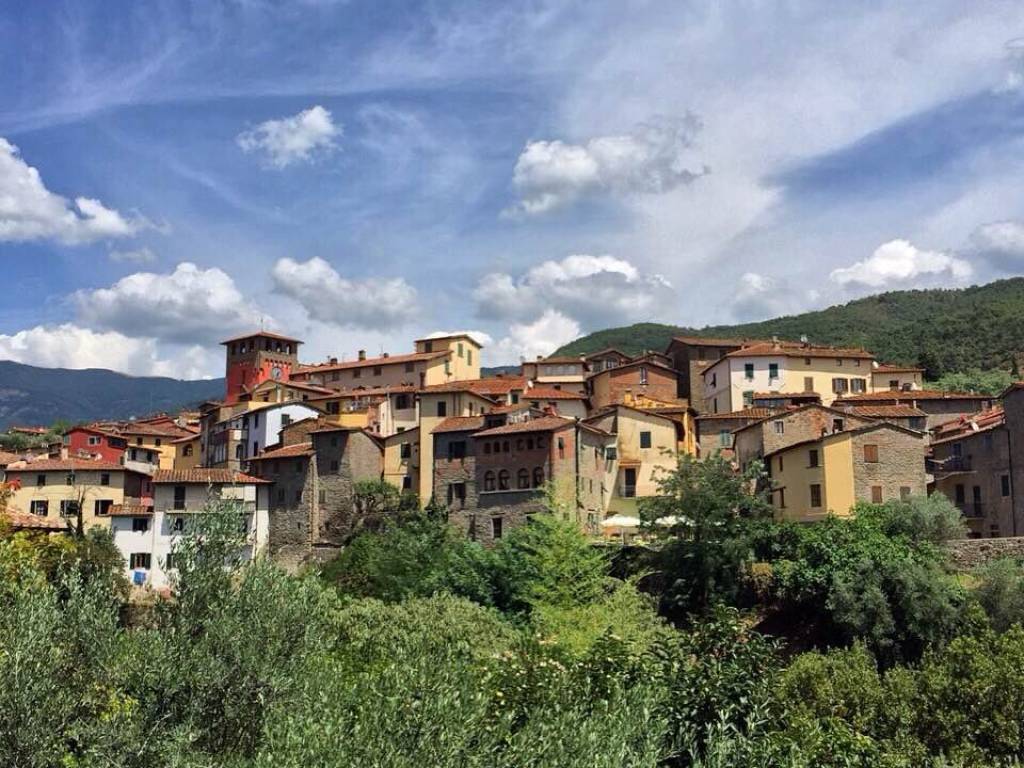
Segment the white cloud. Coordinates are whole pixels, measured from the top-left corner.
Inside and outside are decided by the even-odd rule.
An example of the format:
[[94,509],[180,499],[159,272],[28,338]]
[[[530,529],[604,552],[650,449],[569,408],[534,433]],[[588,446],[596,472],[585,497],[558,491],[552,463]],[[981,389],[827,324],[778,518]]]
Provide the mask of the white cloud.
[[382,329],[398,327],[414,319],[418,312],[417,291],[401,278],[372,278],[360,281],[344,278],[325,260],[315,256],[304,263],[286,257],[277,261],[271,272],[277,291],[298,301],[313,319],[343,327]]
[[0,335],[0,358],[42,367],[58,367],[75,369],[101,368],[114,370],[132,375],[158,375],[179,378],[202,378],[214,371],[208,350],[196,347],[182,349],[177,355],[161,356],[157,341],[151,338],[131,338],[116,332],[97,332],[69,323],[56,326],[38,326],[9,335]]
[[650,319],[674,310],[675,295],[669,282],[661,276],[644,274],[631,262],[608,255],[592,255],[580,254],[568,256],[560,261],[547,261],[531,268],[523,276],[516,278],[506,273],[491,273],[481,279],[474,291],[478,315],[491,319],[525,320],[536,316],[551,306],[578,320],[586,327],[608,326],[615,323]]
[[911,287],[923,281],[950,281],[961,283],[970,278],[973,273],[970,263],[950,253],[919,249],[905,239],[895,239],[880,245],[871,256],[848,267],[834,269],[830,274],[831,281],[845,287],[864,287],[874,289],[891,289]]
[[203,269],[192,263],[182,262],[169,274],[141,272],[126,276],[108,288],[80,291],[73,295],[82,325],[100,330],[113,331],[134,337],[151,337],[183,343],[213,343],[236,332],[244,332],[257,326],[261,320],[268,321],[242,295],[229,275],[217,268]]
[[584,195],[603,192],[616,194],[661,193],[689,183],[710,170],[695,160],[692,150],[693,139],[701,125],[695,116],[688,114],[681,119],[659,118],[637,126],[632,133],[596,137],[579,146],[558,140],[528,142],[518,159],[513,172],[513,183],[522,199],[506,213],[542,214],[569,203]]
[[500,340],[491,350],[490,357],[493,365],[505,365],[518,363],[522,358],[532,359],[538,356],[547,356],[563,345],[581,336],[581,328],[576,321],[553,309],[548,308],[535,321],[524,323],[514,323],[510,326],[508,335]]
[[1002,272],[1017,273],[1024,269],[1024,223],[1008,220],[985,224],[977,228],[970,236],[967,249],[972,254],[987,261],[992,267]]
[[265,121],[254,128],[239,134],[236,140],[241,149],[248,153],[256,152],[264,154],[272,166],[280,169],[301,161],[311,161],[318,155],[328,154],[336,148],[335,140],[342,135],[343,125],[334,123],[330,111],[321,106],[316,105],[293,116]]
[[86,197],[76,197],[73,202],[47,189],[37,169],[29,165],[20,157],[17,147],[0,136],[0,241],[22,241],[52,239],[70,245],[81,244],[97,240],[130,236],[149,224],[142,218],[126,218],[117,211],[106,207],[98,200]]
[[157,258],[156,254],[148,247],[142,247],[137,249],[121,251],[122,250],[113,250],[108,255],[111,261],[122,263],[149,264],[156,262]]

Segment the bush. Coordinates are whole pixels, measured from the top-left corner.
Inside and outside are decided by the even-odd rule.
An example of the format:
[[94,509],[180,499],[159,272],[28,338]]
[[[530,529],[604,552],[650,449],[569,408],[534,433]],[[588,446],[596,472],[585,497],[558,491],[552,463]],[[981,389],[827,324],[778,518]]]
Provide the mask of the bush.
[[1011,625],[1024,623],[1024,570],[1016,560],[1009,558],[1000,558],[976,569],[975,573],[979,581],[973,592],[988,616],[993,627],[1000,631],[1006,631]]

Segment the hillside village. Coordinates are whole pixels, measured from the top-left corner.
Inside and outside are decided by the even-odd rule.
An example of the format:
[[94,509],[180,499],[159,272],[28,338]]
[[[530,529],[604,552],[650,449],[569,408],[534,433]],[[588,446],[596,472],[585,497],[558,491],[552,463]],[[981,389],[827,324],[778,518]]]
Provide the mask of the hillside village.
[[173,546],[189,515],[201,510],[211,495],[241,500],[253,554],[262,551],[289,568],[326,560],[345,544],[358,525],[355,488],[361,481],[384,481],[418,505],[445,508],[449,521],[470,538],[489,545],[552,503],[591,537],[627,540],[641,533],[639,502],[658,493],[658,478],[684,455],[702,458],[720,453],[740,472],[760,461],[764,484],[777,518],[805,522],[850,514],[853,506],[940,492],[956,503],[974,538],[1008,537],[1024,531],[1024,445],[1024,383],[1009,387],[1001,396],[925,390],[922,368],[885,364],[867,350],[818,345],[806,340],[674,337],[666,349],[632,356],[615,349],[523,361],[517,373],[481,378],[482,346],[468,333],[416,339],[408,352],[303,363],[300,339],[264,331],[224,340],[226,388],[222,399],[179,414],[74,425],[46,449],[0,454],[0,468],[10,492],[5,514],[12,527],[60,532],[72,525],[109,527],[135,584],[162,588],[168,585]]

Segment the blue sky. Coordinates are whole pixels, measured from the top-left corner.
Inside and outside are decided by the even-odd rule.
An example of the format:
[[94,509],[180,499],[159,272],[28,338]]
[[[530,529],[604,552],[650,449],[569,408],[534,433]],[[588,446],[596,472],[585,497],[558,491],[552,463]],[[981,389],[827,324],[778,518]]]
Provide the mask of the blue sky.
[[884,290],[979,283],[1024,272],[1024,41],[1024,8],[1018,3],[857,3],[520,2],[243,1],[15,3],[0,2],[0,256],[8,287],[0,311],[0,357],[38,364],[196,377],[220,374],[219,339],[261,324],[305,338],[307,359],[409,349],[412,339],[434,331],[473,330],[486,338],[485,363],[498,364],[548,352],[582,332],[645,319],[697,326],[804,311]]

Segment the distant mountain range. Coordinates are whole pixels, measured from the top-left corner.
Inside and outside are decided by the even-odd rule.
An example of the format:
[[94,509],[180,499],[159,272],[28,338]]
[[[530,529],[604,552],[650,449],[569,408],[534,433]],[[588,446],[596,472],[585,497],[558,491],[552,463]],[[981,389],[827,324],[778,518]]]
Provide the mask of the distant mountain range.
[[649,350],[663,351],[674,335],[767,339],[773,335],[794,341],[805,335],[814,343],[863,347],[875,353],[880,361],[899,364],[918,364],[925,368],[928,379],[937,379],[943,374],[977,369],[1009,369],[1024,362],[1024,278],[1012,278],[969,288],[888,292],[817,311],[746,324],[710,326],[698,329],[646,323],[594,332],[562,347],[554,354],[578,356],[613,346],[630,355]]
[[8,361],[0,361],[0,432],[12,425],[49,425],[59,419],[75,422],[103,418],[124,419],[160,411],[172,411],[224,395],[224,379],[185,381],[161,377],[133,377],[103,369],[74,370],[41,368]]

